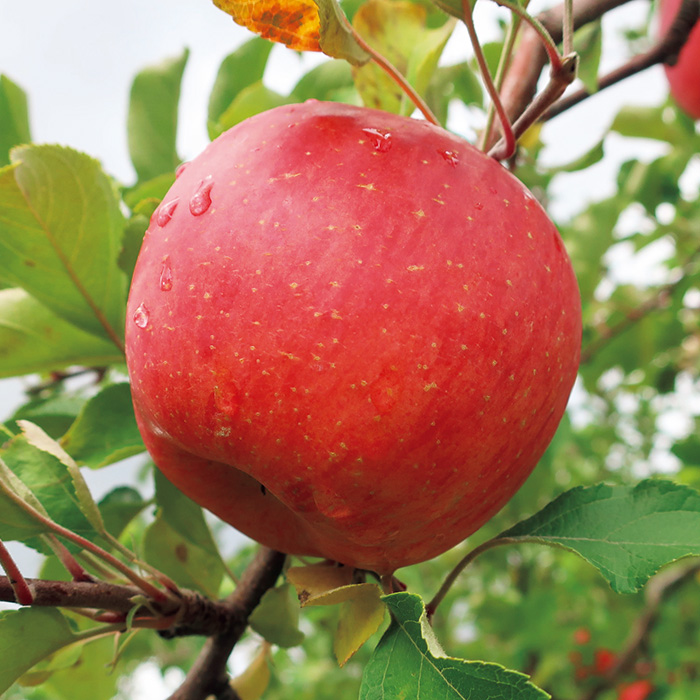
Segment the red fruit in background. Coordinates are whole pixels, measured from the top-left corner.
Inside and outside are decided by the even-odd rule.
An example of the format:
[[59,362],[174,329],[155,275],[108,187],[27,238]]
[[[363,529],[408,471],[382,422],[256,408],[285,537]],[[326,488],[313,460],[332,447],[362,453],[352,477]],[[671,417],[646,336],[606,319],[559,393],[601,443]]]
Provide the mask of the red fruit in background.
[[[670,86],[670,92],[674,99],[682,109],[695,119],[700,119],[700,21],[697,21],[679,55],[677,63],[673,66],[664,66]],[[666,32],[676,16],[682,0],[662,0],[660,8],[660,31],[662,35]]]
[[617,657],[615,653],[607,649],[602,648],[596,650],[594,656],[594,670],[597,675],[605,675],[615,664]]
[[647,678],[623,685],[618,688],[618,700],[645,700],[651,694],[654,689],[653,684]]
[[582,627],[575,630],[573,636],[574,642],[578,645],[584,645],[588,644],[591,640],[591,634],[589,628]]
[[553,436],[565,408],[578,366],[581,326],[578,286],[558,233],[534,197],[500,165],[460,139],[426,123],[357,107],[312,101],[259,114],[226,132],[183,170],[151,221],[133,277],[127,316],[127,356],[137,417],[146,444],[160,470],[190,497],[257,541],[289,553],[316,555],[384,573],[435,556],[463,540],[496,513],[524,482]]

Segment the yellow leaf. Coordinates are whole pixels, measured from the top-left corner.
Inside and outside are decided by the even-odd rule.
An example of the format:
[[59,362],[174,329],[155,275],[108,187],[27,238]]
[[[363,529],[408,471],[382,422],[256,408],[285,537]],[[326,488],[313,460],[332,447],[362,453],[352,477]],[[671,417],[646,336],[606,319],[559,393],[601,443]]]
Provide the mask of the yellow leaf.
[[325,564],[315,564],[308,566],[290,568],[286,573],[287,578],[294,586],[302,606],[313,603],[314,599],[331,591],[352,584],[354,571],[351,567],[347,567]]
[[385,613],[385,605],[381,599],[381,592],[378,586],[371,584],[362,584],[362,588],[354,585],[353,597],[342,605],[339,622],[334,641],[334,650],[338,663],[342,667],[361,646],[375,633],[383,621]]
[[269,665],[270,645],[264,642],[260,650],[246,670],[231,681],[231,685],[241,700],[258,700],[266,690],[270,680],[270,670]]
[[213,0],[217,7],[233,17],[234,21],[267,39],[283,44],[292,49],[299,51],[321,51],[332,57],[345,59],[355,65],[361,65],[369,60],[369,56],[356,41],[341,8],[336,0]]

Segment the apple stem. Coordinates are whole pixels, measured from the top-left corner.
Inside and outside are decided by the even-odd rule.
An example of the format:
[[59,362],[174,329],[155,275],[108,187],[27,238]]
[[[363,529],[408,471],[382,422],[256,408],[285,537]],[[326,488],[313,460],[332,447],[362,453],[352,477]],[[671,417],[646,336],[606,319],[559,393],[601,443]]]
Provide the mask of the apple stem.
[[2,541],[0,541],[0,563],[6,574],[13,590],[16,602],[22,605],[31,605],[34,599],[33,594],[26,580],[20,571],[16,563]]
[[[503,49],[500,55],[495,77],[493,82],[500,98],[500,92],[506,72],[513,54],[518,33],[522,20],[518,15],[512,14],[511,19],[506,32]],[[496,114],[495,103],[491,102],[488,108],[485,127],[481,134],[479,146],[480,150],[487,151],[493,129],[493,125]]]
[[365,52],[370,55],[375,64],[389,75],[392,80],[399,85],[399,86],[415,106],[423,115],[427,121],[437,126],[441,126],[439,121],[427,104],[414,88],[393,64],[367,43],[359,34],[345,16],[341,12],[341,20],[352,34],[354,39]]
[[511,125],[500,98],[498,90],[493,81],[482,48],[478,39],[472,16],[472,9],[469,0],[462,0],[463,21],[467,29],[481,75],[501,124],[501,128],[506,145],[505,149],[508,153],[507,158],[515,152],[516,143]]

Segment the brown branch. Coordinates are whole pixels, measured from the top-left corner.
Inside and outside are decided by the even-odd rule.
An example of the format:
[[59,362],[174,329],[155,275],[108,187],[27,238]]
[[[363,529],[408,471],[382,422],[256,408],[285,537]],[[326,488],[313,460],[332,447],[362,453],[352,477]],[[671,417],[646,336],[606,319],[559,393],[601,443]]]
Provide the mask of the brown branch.
[[[650,67],[660,63],[671,63],[675,61],[700,15],[700,0],[683,0],[677,15],[665,35],[648,51],[632,58],[625,64],[612,71],[598,80],[598,92]],[[562,99],[550,108],[542,118],[548,120],[572,107],[594,94],[583,88]]]
[[182,685],[170,696],[169,700],[204,700],[212,694],[221,700],[236,700],[236,695],[230,687],[226,666],[229,657],[235,645],[246,629],[249,616],[260,601],[264,592],[273,586],[282,570],[285,559],[284,554],[262,547],[253,561],[245,570],[237,587],[224,603],[231,611],[230,624],[208,640]]
[[595,700],[605,691],[616,686],[626,672],[630,670],[640,653],[648,644],[649,637],[659,618],[662,604],[685,583],[694,577],[700,570],[700,560],[697,559],[663,572],[654,577],[646,587],[645,596],[646,604],[642,612],[635,622],[614,664],[598,683],[581,696],[580,700]]
[[[534,98],[540,76],[547,62],[547,54],[540,38],[530,26],[526,25],[522,27],[519,46],[512,60],[501,90],[501,98],[511,122],[515,122],[526,110]],[[573,13],[574,30],[597,19],[610,10],[624,4],[630,0],[582,0],[574,2]],[[539,21],[557,43],[561,42],[563,35],[564,5],[562,4],[536,16]]]

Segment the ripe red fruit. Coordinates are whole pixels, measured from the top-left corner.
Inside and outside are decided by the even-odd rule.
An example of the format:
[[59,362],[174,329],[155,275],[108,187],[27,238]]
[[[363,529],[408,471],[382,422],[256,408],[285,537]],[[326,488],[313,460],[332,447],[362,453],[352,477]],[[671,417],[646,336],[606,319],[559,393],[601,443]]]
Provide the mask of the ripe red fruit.
[[653,684],[647,679],[641,679],[627,684],[621,685],[618,689],[618,700],[645,700],[653,692],[654,688]]
[[577,284],[559,235],[533,196],[501,166],[453,135],[426,123],[357,107],[312,101],[259,114],[226,132],[183,170],[151,221],[133,277],[128,309],[127,356],[137,416],[145,443],[159,468],[188,495],[252,538],[285,552],[320,556],[383,573],[436,556],[467,537],[498,511],[522,484],[550,441],[562,415],[578,366],[581,318]]
[[[673,66],[664,66],[669,83],[671,94],[680,107],[688,114],[696,119],[700,119],[700,21],[697,21],[679,55],[677,63]],[[660,30],[663,36],[672,23],[680,7],[682,0],[662,0],[660,10]]]
[[610,650],[603,648],[596,650],[594,656],[594,672],[599,675],[604,675],[613,668],[617,660],[617,655]]

